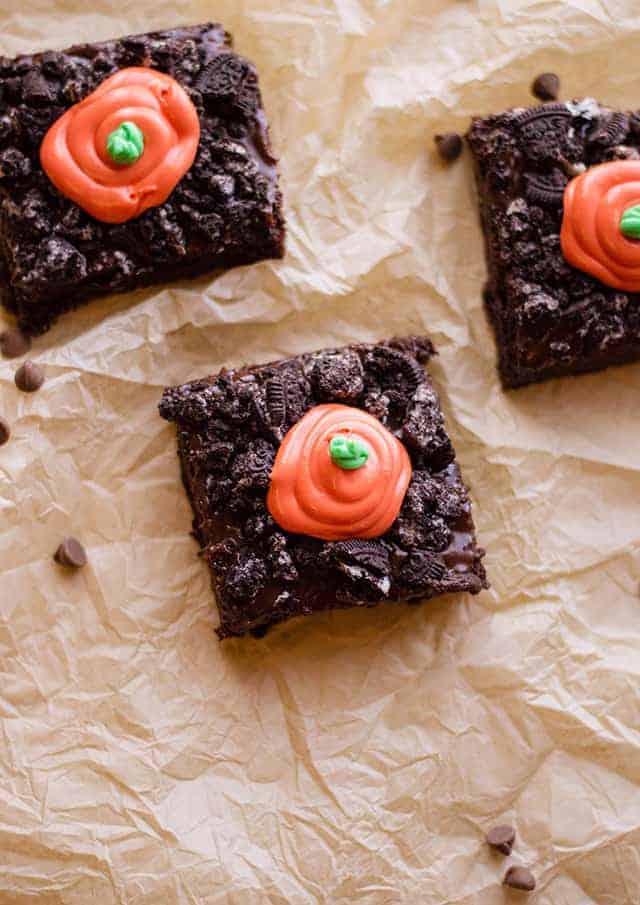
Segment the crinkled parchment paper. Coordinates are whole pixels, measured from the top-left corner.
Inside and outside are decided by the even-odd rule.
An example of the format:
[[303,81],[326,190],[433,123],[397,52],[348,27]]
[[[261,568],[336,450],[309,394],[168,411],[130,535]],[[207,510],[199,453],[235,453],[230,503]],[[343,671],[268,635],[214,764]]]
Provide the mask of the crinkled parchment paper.
[[[482,834],[495,822],[514,822],[519,835],[513,862],[529,864],[539,880],[534,905],[636,905],[640,900],[640,486],[639,365],[502,394],[494,370],[494,348],[480,304],[484,264],[468,156],[446,169],[431,154],[433,133],[466,127],[469,116],[527,102],[530,79],[547,68],[560,72],[565,96],[593,94],[615,105],[640,106],[640,21],[635,0],[467,0],[258,0],[97,2],[4,0],[0,14],[0,50],[7,54],[215,18],[235,34],[237,48],[257,63],[281,164],[289,227],[288,258],[207,279],[99,302],[63,320],[34,347],[49,376],[41,392],[26,397],[13,387],[14,362],[0,362],[0,409],[14,427],[13,440],[0,451],[0,905],[296,905],[356,902],[362,905],[495,905],[512,900],[499,884],[507,862],[488,853]],[[468,485],[493,587],[478,598],[455,597],[424,605],[322,615],[275,629],[266,639],[218,643],[207,572],[190,537],[190,511],[179,480],[173,431],[155,412],[161,388],[228,365],[409,331],[428,331],[442,353],[433,368]],[[90,566],[69,576],[50,562],[59,539],[78,535],[88,547]]]

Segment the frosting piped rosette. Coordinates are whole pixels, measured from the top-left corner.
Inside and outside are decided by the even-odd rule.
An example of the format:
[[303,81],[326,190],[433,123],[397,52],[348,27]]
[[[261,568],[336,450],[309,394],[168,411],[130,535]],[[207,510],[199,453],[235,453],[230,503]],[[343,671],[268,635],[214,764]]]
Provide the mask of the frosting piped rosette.
[[139,215],[147,209],[162,204],[194,162],[200,135],[200,126],[197,111],[182,86],[169,75],[144,67],[128,67],[110,76],[91,94],[68,110],[51,126],[41,145],[40,156],[43,169],[59,191],[97,219],[109,223],[123,223]]
[[594,166],[569,182],[564,192],[563,202],[564,208],[560,238],[563,255],[571,265],[593,276],[610,287],[629,292],[640,292],[640,246],[636,224],[637,207],[640,203],[640,162],[627,160],[608,162]]
[[338,404],[323,404],[312,408],[287,433],[278,451],[272,471],[267,503],[271,516],[284,530],[331,541],[353,538],[373,538],[384,534],[398,516],[412,475],[411,461],[405,447],[375,417],[360,409]]

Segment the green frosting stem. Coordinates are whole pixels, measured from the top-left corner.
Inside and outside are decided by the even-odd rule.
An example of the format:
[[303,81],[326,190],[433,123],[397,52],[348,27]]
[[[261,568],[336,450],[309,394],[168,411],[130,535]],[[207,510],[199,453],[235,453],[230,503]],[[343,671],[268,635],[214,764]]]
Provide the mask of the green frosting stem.
[[139,159],[144,149],[144,137],[142,132],[136,124],[125,120],[113,131],[109,135],[107,139],[107,151],[112,160],[116,163],[125,165],[133,163]]
[[334,464],[343,469],[348,470],[353,470],[361,467],[365,465],[369,456],[369,452],[367,447],[362,440],[354,436],[337,435],[330,440],[329,449],[330,456]]
[[625,237],[635,239],[640,239],[640,203],[626,209],[620,219],[619,226],[620,231]]

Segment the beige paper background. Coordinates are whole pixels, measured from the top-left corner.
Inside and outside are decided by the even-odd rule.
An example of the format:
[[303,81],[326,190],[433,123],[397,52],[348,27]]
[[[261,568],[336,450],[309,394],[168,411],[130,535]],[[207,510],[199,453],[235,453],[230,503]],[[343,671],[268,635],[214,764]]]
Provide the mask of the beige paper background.
[[[12,385],[15,362],[0,362],[0,410],[14,426],[13,441],[0,451],[0,905],[241,905],[357,902],[361,905],[496,905],[516,899],[498,885],[506,862],[487,853],[482,833],[497,821],[514,821],[518,830],[517,861],[531,865],[539,879],[534,905],[636,905],[640,900],[640,490],[639,365],[503,395],[493,370],[494,349],[480,305],[484,264],[468,156],[447,170],[430,153],[434,132],[465,128],[470,115],[528,102],[527,84],[548,67],[561,73],[565,97],[590,93],[614,104],[640,106],[640,21],[635,0],[574,0],[564,3],[517,0],[221,0],[217,3],[138,0],[132,4],[4,0],[0,14],[0,49],[7,54],[214,18],[235,33],[237,48],[257,62],[281,164],[289,227],[288,258],[200,281],[98,302],[59,323],[34,349],[49,377],[41,392],[25,397]],[[442,353],[433,368],[475,508],[493,589],[477,598],[454,597],[424,606],[324,615],[278,628],[265,639],[217,644],[208,577],[189,534],[190,511],[179,482],[173,432],[155,413],[161,388],[228,365],[409,331],[428,331]],[[87,543],[91,564],[76,575],[64,575],[50,560],[59,538],[73,532]]]

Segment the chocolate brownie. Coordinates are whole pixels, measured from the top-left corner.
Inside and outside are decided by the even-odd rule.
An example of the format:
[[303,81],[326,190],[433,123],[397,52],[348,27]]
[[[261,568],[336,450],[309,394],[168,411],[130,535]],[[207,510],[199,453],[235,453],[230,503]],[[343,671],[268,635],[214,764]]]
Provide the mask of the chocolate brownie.
[[555,376],[576,374],[640,359],[640,295],[604,284],[597,278],[572,266],[564,257],[560,241],[565,186],[590,168],[608,161],[640,159],[640,113],[623,113],[602,106],[592,99],[563,103],[548,103],[527,109],[517,108],[498,115],[474,119],[467,138],[475,159],[478,191],[488,266],[485,306],[497,339],[499,371],[504,387],[516,387]]
[[[101,294],[117,292],[284,255],[284,224],[276,169],[254,66],[231,50],[231,38],[220,25],[205,24],[72,47],[67,50],[0,59],[0,290],[4,305],[15,314],[22,329],[33,334],[45,331],[59,314]],[[170,75],[186,92],[197,112],[201,137],[194,162],[164,202],[125,222],[113,223],[97,220],[55,188],[40,164],[40,147],[49,128],[70,108],[93,92],[106,78],[127,67],[144,67]]]
[[[476,544],[470,504],[432,383],[422,367],[435,351],[427,338],[414,337],[321,351],[263,365],[231,370],[165,390],[159,407],[162,417],[177,424],[178,445],[184,483],[195,513],[194,532],[210,568],[220,616],[219,638],[264,633],[269,626],[294,616],[336,608],[372,606],[383,601],[420,600],[451,592],[477,593],[487,585],[481,550]],[[277,453],[307,412],[334,402],[370,413],[406,450],[413,470],[410,484],[398,503],[399,515],[382,536],[329,541],[288,531],[274,520],[267,502]]]

